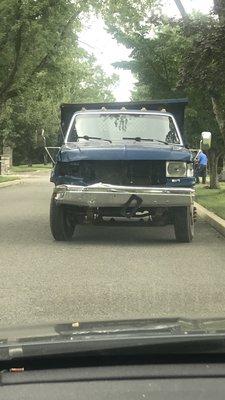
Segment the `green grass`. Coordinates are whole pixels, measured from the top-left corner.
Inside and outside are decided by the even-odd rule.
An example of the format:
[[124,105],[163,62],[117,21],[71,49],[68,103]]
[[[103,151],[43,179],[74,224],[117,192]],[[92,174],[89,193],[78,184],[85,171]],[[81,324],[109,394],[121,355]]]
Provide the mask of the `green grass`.
[[213,212],[222,218],[225,219],[225,183],[220,183],[220,189],[209,189],[206,187],[201,185],[197,185],[196,188],[196,201],[203,206],[209,210]]
[[30,168],[28,165],[24,165],[14,166],[12,168],[12,172],[20,173],[29,172],[34,172],[39,170],[40,171],[46,171],[51,169],[52,167],[52,165],[50,164],[45,165],[43,164],[33,164]]
[[19,178],[14,176],[0,176],[0,183],[11,181],[16,180],[20,179]]

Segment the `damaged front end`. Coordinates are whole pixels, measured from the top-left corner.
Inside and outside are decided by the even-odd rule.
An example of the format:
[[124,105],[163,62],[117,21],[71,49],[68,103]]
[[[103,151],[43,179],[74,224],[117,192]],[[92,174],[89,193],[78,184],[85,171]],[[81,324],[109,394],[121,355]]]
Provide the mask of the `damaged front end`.
[[80,160],[82,161],[64,162],[58,162],[55,167],[51,180],[53,182],[57,185],[64,184],[72,184],[85,186],[100,183],[125,186],[162,186],[166,184],[165,169],[165,161],[163,160],[156,161],[148,160]]
[[84,160],[75,162],[61,163],[57,163],[51,180],[56,184],[53,194],[56,204],[66,206],[72,212],[79,223],[118,223],[123,224],[127,223],[155,225],[164,225],[172,223],[172,211],[174,207],[190,207],[193,203],[194,190],[192,188],[176,187],[170,187],[166,186],[165,165],[165,161],[141,160],[131,160],[103,161]]

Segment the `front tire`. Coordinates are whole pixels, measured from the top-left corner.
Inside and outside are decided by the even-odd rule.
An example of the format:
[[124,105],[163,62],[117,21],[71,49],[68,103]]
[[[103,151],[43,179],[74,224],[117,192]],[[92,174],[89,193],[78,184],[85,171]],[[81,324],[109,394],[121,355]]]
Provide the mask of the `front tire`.
[[177,242],[180,242],[187,243],[191,242],[194,236],[194,225],[193,208],[191,207],[177,207],[174,211],[174,225],[175,235]]
[[50,225],[51,231],[53,236],[56,241],[66,241],[71,240],[74,232],[75,226],[75,224],[73,220],[68,212],[67,208],[63,205],[57,205],[56,201],[53,194],[51,199],[50,210]]

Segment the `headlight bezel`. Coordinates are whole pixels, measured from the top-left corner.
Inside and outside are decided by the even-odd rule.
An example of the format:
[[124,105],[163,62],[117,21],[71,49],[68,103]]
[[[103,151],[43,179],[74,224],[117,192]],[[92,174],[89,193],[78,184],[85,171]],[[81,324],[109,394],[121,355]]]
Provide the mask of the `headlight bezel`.
[[191,161],[190,163],[181,161],[167,161],[166,164],[166,177],[169,178],[190,178],[194,176],[194,171],[193,164]]
[[187,162],[187,177],[189,178],[193,178],[194,176],[194,166],[193,162],[189,162],[188,164]]

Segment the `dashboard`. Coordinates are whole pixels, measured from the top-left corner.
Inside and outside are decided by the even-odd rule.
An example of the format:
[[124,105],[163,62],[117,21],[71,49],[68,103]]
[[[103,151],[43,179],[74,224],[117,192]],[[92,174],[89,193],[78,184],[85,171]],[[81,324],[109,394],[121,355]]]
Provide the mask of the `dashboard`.
[[6,370],[1,372],[1,378],[0,399],[8,400],[9,399],[18,400],[27,399],[38,400],[42,399],[67,400],[82,400],[121,399],[126,400],[149,399],[153,400],[164,399],[172,400],[189,399],[225,399],[225,364],[222,362],[215,363],[211,362],[205,363],[181,363],[133,365],[118,365],[65,368],[59,368],[58,363],[56,368],[31,370]]

